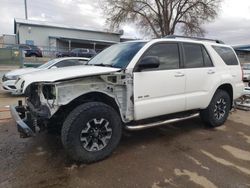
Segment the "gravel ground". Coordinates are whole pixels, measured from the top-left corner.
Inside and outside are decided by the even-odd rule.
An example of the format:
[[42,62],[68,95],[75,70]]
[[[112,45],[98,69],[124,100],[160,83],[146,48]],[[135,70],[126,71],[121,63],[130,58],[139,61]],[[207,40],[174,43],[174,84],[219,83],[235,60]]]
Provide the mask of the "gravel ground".
[[[220,187],[233,188],[238,187],[242,188],[246,187],[250,187],[250,112],[237,110],[231,114],[229,120],[221,127],[214,129],[207,129],[201,122],[199,118],[157,128],[136,132],[124,132],[120,145],[114,153],[108,159],[93,164],[87,165],[76,163],[70,159],[65,153],[60,142],[60,136],[51,134],[44,132],[33,138],[21,139],[16,130],[15,123],[11,120],[0,121],[0,187],[6,188],[11,187],[17,188],[38,187],[84,187],[121,188],[126,187],[130,188],[137,187],[161,188],[170,187],[209,187],[207,188]],[[0,93],[0,107],[17,102],[17,97],[12,97],[5,93]],[[9,117],[9,112],[2,116]]]
[[[21,139],[16,130],[15,123],[10,118],[10,114],[6,106],[13,104],[24,98],[9,95],[9,94],[0,90],[0,125],[0,187],[6,188],[61,187],[84,187],[121,188],[126,187],[131,188],[136,187],[140,188],[148,187],[154,188],[177,187],[205,187],[209,188],[218,187],[234,188],[237,187],[241,188],[250,187],[250,112],[247,112],[238,110],[230,115],[229,120],[221,127],[214,129],[208,129],[201,122],[199,118],[157,128],[136,132],[124,132],[121,142],[119,146],[112,156],[100,162],[88,165],[76,163],[69,158],[65,153],[62,147],[59,135],[49,134],[45,132],[40,134],[34,138]],[[0,76],[10,68],[8,67],[0,72]]]

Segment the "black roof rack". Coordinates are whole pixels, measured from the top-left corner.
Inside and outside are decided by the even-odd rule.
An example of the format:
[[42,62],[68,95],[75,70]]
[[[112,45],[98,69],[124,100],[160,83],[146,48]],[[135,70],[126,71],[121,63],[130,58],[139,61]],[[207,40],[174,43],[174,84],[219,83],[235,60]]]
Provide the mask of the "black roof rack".
[[163,38],[171,38],[169,39],[174,38],[184,38],[197,40],[210,41],[217,42],[215,43],[221,44],[225,44],[223,41],[215,39],[211,39],[198,37],[191,37],[187,36],[175,35],[168,35]]

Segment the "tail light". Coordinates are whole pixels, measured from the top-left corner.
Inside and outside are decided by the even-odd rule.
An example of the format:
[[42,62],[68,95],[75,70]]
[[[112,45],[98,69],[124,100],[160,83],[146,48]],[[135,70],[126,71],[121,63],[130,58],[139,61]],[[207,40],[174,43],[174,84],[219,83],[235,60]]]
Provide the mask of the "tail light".
[[243,82],[244,77],[243,73],[244,75],[243,70],[243,69],[241,65],[240,64],[241,69],[242,79]]

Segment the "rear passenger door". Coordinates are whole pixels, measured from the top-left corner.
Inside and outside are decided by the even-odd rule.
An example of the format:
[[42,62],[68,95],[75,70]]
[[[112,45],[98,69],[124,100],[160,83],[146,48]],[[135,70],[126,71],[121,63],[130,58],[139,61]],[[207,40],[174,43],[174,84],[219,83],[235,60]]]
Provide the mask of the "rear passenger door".
[[185,91],[186,95],[186,110],[197,109],[203,107],[207,104],[207,102],[209,99],[209,89],[210,91],[213,85],[213,81],[215,78],[216,72],[208,52],[204,46],[200,44],[192,43],[182,43],[183,55],[185,72],[186,74],[186,87]]

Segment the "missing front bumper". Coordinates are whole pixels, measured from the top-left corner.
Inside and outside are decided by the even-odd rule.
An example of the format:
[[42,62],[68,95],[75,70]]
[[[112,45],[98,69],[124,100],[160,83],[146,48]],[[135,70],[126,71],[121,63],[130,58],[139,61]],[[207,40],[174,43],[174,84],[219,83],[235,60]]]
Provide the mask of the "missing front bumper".
[[20,134],[20,137],[24,138],[29,137],[35,136],[35,128],[32,123],[32,120],[30,115],[27,115],[26,110],[24,106],[18,105],[19,106],[12,105],[11,107],[10,105],[10,109],[12,117],[16,122],[17,124],[17,129]]

